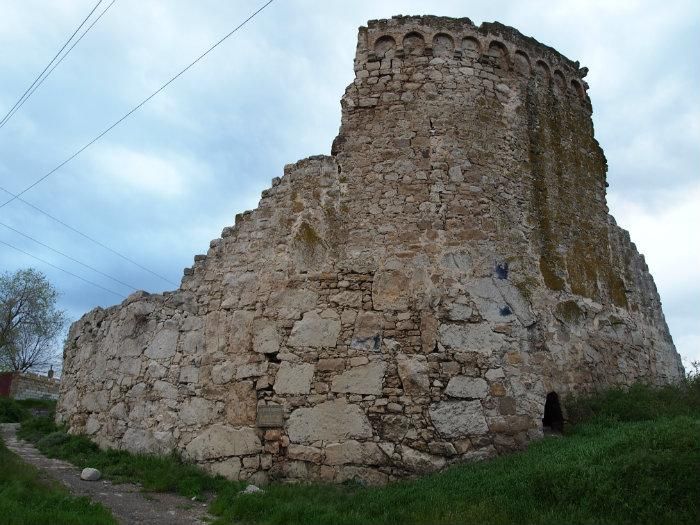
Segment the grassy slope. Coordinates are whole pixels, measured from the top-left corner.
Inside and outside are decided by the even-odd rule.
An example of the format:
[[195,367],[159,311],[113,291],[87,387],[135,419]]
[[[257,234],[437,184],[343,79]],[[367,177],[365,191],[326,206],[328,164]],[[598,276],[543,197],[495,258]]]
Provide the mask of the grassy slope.
[[57,483],[50,483],[40,480],[37,470],[26,464],[17,456],[8,450],[0,440],[0,524],[13,525],[84,525],[117,524],[110,512],[100,505],[85,498],[71,497],[66,490]]
[[612,390],[591,398],[567,401],[573,428],[567,429],[567,437],[549,438],[532,444],[527,451],[480,464],[462,465],[419,480],[396,483],[383,488],[319,485],[271,485],[264,494],[239,496],[240,484],[209,477],[173,458],[152,458],[111,451],[100,451],[84,437],[68,436],[46,420],[34,419],[23,423],[22,435],[36,442],[43,452],[72,461],[80,466],[96,466],[112,477],[142,482],[148,489],[177,491],[189,496],[211,491],[218,493],[211,510],[219,517],[218,523],[295,524],[452,524],[463,523],[498,524],[665,524],[700,524],[700,381],[696,380],[683,385],[661,389],[638,386],[627,392]]

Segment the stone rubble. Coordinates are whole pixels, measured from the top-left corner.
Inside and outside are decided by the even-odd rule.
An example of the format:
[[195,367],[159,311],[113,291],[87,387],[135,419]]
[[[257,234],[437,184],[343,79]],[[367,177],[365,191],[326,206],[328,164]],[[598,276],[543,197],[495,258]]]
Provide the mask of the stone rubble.
[[[661,384],[679,380],[683,371],[666,324],[657,291],[642,255],[609,214],[605,199],[606,158],[594,137],[584,67],[515,30],[497,23],[476,26],[468,20],[425,16],[371,21],[359,30],[354,80],[341,99],[342,123],[330,156],[315,156],[287,166],[264,193],[257,209],[240,214],[185,272],[180,289],[159,295],[136,292],[119,306],[91,311],[72,326],[66,344],[57,419],[73,433],[87,434],[101,446],[158,454],[174,450],[213,473],[262,485],[273,479],[379,484],[518,449],[543,435],[542,420],[547,393],[565,394],[642,381]],[[259,407],[281,407],[280,419],[260,423]]]

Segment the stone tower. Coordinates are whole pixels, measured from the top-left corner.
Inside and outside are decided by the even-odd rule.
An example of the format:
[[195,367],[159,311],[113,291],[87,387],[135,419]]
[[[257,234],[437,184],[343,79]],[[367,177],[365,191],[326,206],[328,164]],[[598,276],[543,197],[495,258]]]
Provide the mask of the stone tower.
[[606,159],[594,136],[584,69],[552,49],[499,23],[475,25],[469,20],[425,16],[373,21],[359,30],[354,79],[342,99],[342,124],[330,156],[315,156],[288,166],[264,193],[257,209],[240,215],[185,272],[180,289],[162,295],[134,294],[117,307],[93,310],[72,326],[66,347],[58,419],[106,446],[159,453],[174,449],[213,472],[240,479],[294,478],[379,483],[518,448],[543,434],[543,426],[560,427],[559,395],[640,381],[664,383],[680,379],[683,370],[665,322],[656,288],[642,256],[609,214],[605,201]]

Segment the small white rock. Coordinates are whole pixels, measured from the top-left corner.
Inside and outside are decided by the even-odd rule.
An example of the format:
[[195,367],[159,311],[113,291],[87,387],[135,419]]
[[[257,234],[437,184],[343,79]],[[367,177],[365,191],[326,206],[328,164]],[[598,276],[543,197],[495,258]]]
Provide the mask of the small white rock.
[[101,479],[101,473],[99,470],[92,468],[84,468],[81,473],[80,478],[87,481],[96,481]]
[[264,490],[254,485],[248,485],[244,490],[239,493],[242,494],[264,493]]

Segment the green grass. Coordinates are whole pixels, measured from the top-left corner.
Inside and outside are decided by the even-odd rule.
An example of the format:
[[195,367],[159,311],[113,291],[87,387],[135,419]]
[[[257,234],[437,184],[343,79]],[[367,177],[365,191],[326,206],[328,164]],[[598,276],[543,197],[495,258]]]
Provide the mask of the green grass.
[[101,451],[85,437],[69,436],[47,419],[33,418],[22,423],[21,435],[36,443],[43,452],[85,466],[100,468],[108,477],[140,482],[149,490],[166,490],[201,497],[208,492],[217,494],[210,508],[220,524],[404,524],[601,524],[700,524],[700,380],[694,379],[677,386],[658,388],[639,385],[627,390],[610,390],[591,397],[564,400],[570,418],[565,437],[551,437],[531,444],[527,451],[476,464],[461,465],[421,479],[391,484],[380,488],[310,484],[272,484],[263,494],[240,495],[241,484],[207,476],[194,467],[183,464],[177,457],[157,458],[114,451]]
[[19,400],[15,400],[11,398],[4,397],[0,397],[0,423],[16,423],[32,417],[32,410],[40,410],[50,412],[54,410],[56,402],[51,400],[39,400],[35,399]]
[[230,484],[240,488],[243,484],[230,482],[221,477],[211,477],[195,466],[184,463],[177,455],[159,456],[136,454],[111,449],[103,450],[85,436],[68,435],[62,428],[56,426],[52,420],[46,417],[29,419],[23,422],[18,432],[18,437],[34,443],[40,451],[49,457],[64,459],[81,468],[90,467],[99,469],[104,476],[117,482],[132,482],[140,483],[145,491],[162,492],[173,492],[191,498],[203,499]]
[[0,440],[0,524],[7,525],[103,525],[112,525],[117,523],[109,511],[99,504],[91,502],[88,498],[70,496],[66,490],[57,483],[41,480],[36,469],[26,464],[17,456],[8,450]]

